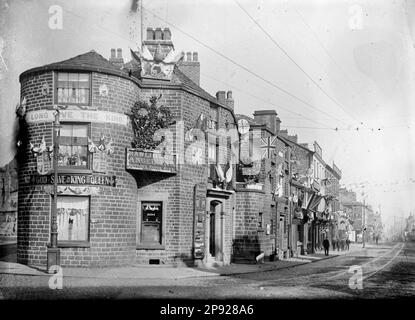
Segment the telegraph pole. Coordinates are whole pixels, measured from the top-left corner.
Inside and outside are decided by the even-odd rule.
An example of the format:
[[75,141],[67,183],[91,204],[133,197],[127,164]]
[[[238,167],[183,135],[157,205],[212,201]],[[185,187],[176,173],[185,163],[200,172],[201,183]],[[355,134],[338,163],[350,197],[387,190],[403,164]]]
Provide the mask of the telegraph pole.
[[140,0],[140,22],[141,36],[140,34],[141,40],[141,52],[143,52],[144,44],[144,25],[143,16],[144,18],[143,11],[143,0]]
[[58,176],[58,168],[59,146],[59,132],[60,128],[59,115],[59,109],[55,107],[55,120],[53,126],[53,131],[54,135],[53,140],[53,166],[54,174],[53,193],[53,197],[51,215],[51,225],[50,240],[50,244],[47,249],[47,272],[51,272],[50,271],[51,266],[60,265],[60,251],[57,244],[58,233],[57,220],[57,212]]

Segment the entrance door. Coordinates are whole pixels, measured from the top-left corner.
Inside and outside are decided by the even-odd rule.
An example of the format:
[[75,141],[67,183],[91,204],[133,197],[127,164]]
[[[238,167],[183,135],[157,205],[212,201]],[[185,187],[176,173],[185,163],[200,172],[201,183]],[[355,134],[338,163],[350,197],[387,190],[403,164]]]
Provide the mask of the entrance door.
[[214,259],[214,261],[218,262],[223,261],[223,216],[224,218],[223,211],[223,203],[217,200],[213,200],[209,202],[209,237],[208,241],[209,245],[209,251],[210,257]]
[[210,215],[210,224],[209,243],[209,251],[211,256],[214,257],[215,257],[216,246],[215,239],[215,226],[216,222],[215,215],[214,209],[215,211],[215,207],[213,207],[213,213],[211,210]]

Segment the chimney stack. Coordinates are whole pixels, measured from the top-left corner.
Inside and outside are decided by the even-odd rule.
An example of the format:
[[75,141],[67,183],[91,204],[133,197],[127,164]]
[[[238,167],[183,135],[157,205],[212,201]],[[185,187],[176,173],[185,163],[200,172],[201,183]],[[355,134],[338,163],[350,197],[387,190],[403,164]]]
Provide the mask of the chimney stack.
[[258,110],[254,112],[254,120],[262,124],[264,124],[269,128],[271,132],[275,135],[277,134],[277,114],[275,110]]
[[216,93],[216,97],[219,103],[226,104],[225,98],[226,92],[224,91],[219,91]]
[[200,86],[200,63],[198,60],[198,53],[196,52],[187,52],[185,56],[187,56],[186,57],[185,61],[184,58],[178,65],[179,70],[184,74],[197,85]]
[[276,134],[278,135],[280,131],[281,127],[281,121],[279,117],[277,117],[276,120],[276,127],[275,131],[276,129]]
[[117,49],[113,48],[111,50],[111,56],[109,60],[113,65],[120,69],[124,66],[124,61],[122,55],[122,49],[120,48]]
[[164,59],[170,51],[174,48],[173,44],[171,40],[171,31],[167,27],[163,29],[159,27],[155,29],[148,26],[147,31],[147,39],[142,43],[149,49],[150,53],[154,56],[157,48],[159,45],[159,49],[160,59]]
[[234,110],[234,101],[232,95],[232,91],[227,91],[226,101],[226,105],[233,110]]

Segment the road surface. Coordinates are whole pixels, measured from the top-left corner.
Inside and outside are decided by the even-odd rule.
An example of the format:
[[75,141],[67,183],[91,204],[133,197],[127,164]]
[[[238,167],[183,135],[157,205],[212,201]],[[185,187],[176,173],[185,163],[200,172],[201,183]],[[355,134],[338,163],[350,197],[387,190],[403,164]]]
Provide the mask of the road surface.
[[0,275],[0,298],[7,299],[87,299],[91,298],[108,299],[152,298],[215,299],[284,299],[288,298],[323,299],[387,298],[408,297],[415,297],[415,243],[396,243],[387,245],[382,244],[329,259],[301,265],[286,269],[231,276],[217,276],[205,278],[167,279],[89,279],[73,277],[64,277],[62,290],[50,290],[47,277],[4,274]]

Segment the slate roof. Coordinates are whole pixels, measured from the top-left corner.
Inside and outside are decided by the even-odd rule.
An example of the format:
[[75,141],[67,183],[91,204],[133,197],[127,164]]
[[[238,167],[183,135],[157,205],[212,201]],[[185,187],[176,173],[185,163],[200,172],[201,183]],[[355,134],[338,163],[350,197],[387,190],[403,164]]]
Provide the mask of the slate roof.
[[214,97],[200,87],[179,70],[179,69],[176,65],[173,72],[172,80],[168,81],[147,79],[141,79],[131,78],[128,73],[129,69],[132,65],[131,61],[124,64],[125,68],[121,69],[117,67],[104,57],[93,50],[86,53],[81,54],[69,59],[26,70],[20,76],[20,81],[25,76],[32,73],[55,70],[77,70],[94,71],[103,73],[107,73],[128,78],[137,82],[142,85],[161,84],[164,86],[181,86],[199,96],[213,103],[221,106],[227,109],[231,109],[226,105],[221,103]]
[[53,70],[85,70],[94,71],[113,74],[119,75],[128,76],[128,72],[121,70],[114,65],[101,55],[93,50],[86,53],[81,54],[69,59],[49,64],[39,67],[27,70],[20,75],[20,79],[25,75],[36,72],[46,71]]

